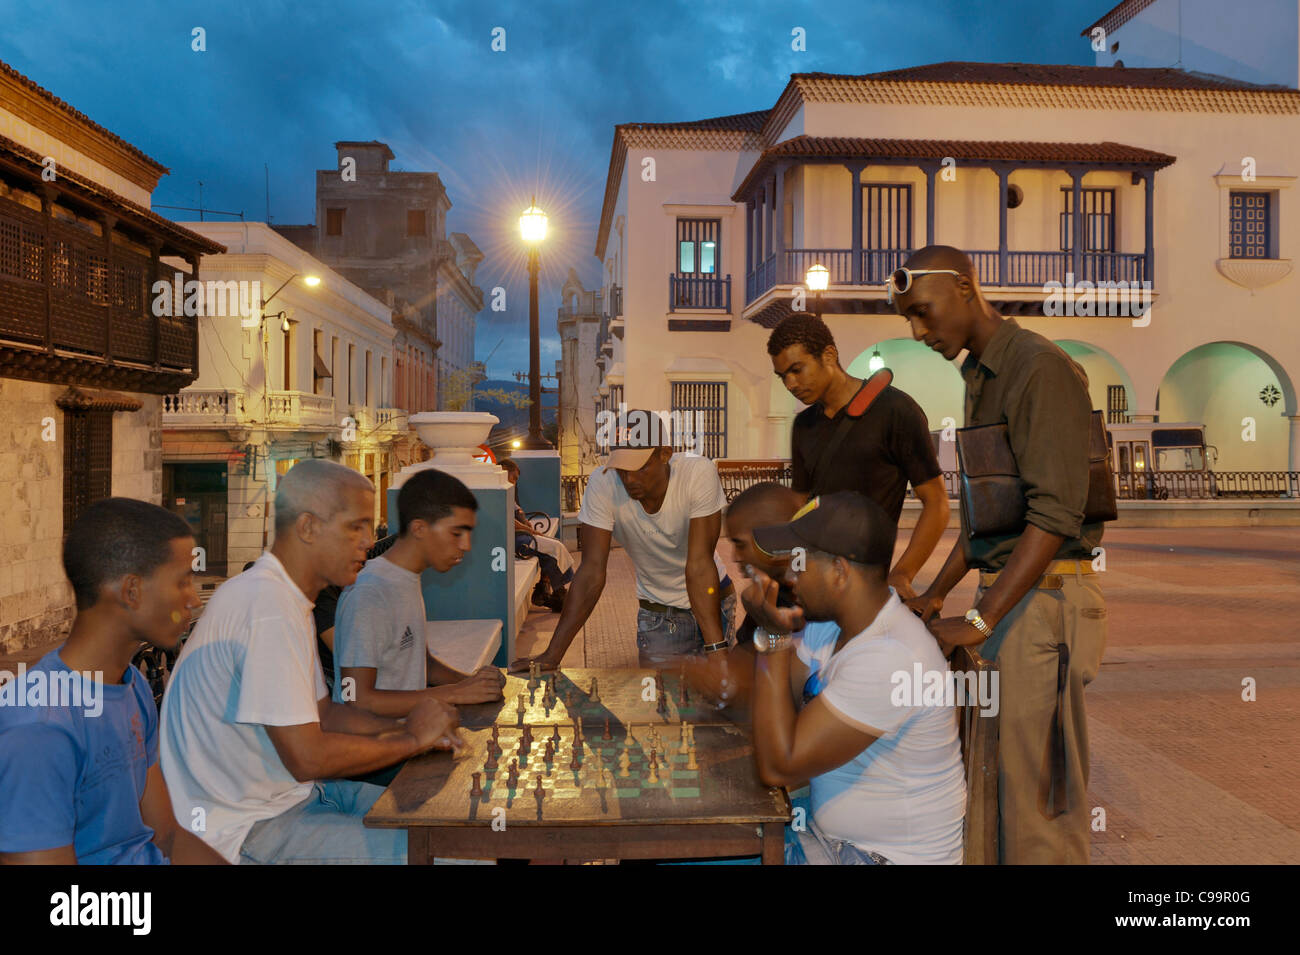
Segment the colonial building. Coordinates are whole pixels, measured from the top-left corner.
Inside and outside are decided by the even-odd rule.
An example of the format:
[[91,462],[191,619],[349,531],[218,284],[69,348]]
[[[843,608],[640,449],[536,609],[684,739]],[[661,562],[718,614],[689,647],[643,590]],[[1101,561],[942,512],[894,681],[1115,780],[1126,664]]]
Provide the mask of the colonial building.
[[[273,540],[275,485],[302,458],[332,457],[365,474],[377,486],[375,523],[387,521],[387,485],[397,466],[391,454],[394,438],[406,432],[406,411],[393,406],[392,345],[394,334],[389,307],[338,275],[262,223],[203,223],[187,223],[187,227],[225,245],[228,253],[203,257],[201,265],[207,281],[253,289],[251,315],[216,314],[210,307],[199,321],[199,346],[205,361],[194,383],[165,398],[163,417],[164,505],[185,516],[196,529],[211,572],[234,574]],[[302,279],[319,279],[313,287]]]
[[[472,375],[475,318],[483,306],[483,295],[474,284],[474,272],[483,255],[465,233],[447,234],[447,214],[453,205],[438,173],[391,171],[388,164],[396,157],[383,142],[338,141],[338,168],[316,172],[316,223],[311,225],[274,228],[360,287],[392,304],[396,313],[393,361],[397,401],[410,412],[437,410],[445,404],[448,374]],[[413,435],[400,444],[399,453],[408,462],[422,450]]]
[[[1203,422],[1219,470],[1300,471],[1300,424],[1294,384],[1300,373],[1300,339],[1293,330],[1297,286],[1291,263],[1298,253],[1300,97],[1291,78],[1285,86],[1169,68],[942,63],[866,75],[795,74],[775,104],[756,112],[683,123],[627,123],[616,127],[595,252],[604,265],[609,320],[620,332],[601,336],[604,395],[592,395],[599,410],[621,386],[628,405],[704,414],[706,453],[719,459],[787,458],[792,417],[802,408],[775,379],[764,345],[770,329],[795,308],[822,312],[836,337],[842,361],[851,374],[865,375],[874,361],[893,368],[896,384],[917,398],[935,430],[964,419],[958,369],[917,342],[886,300],[885,279],[915,249],[934,242],[966,249],[995,308],[1062,344],[1090,376],[1094,407],[1108,409],[1112,421]],[[816,264],[829,271],[829,288],[820,295],[806,290],[808,269]],[[1110,286],[1105,310],[1088,290],[1099,283]],[[1255,35],[1269,29],[1267,19],[1248,18]],[[1294,59],[1299,33],[1281,39]]]
[[[601,290],[585,290],[575,270],[571,268],[562,289],[556,325],[561,344],[561,358],[557,361],[559,424],[558,429],[562,476],[568,477],[589,474],[597,464],[597,436],[596,409],[593,397],[598,395],[601,387],[601,370],[598,364],[598,339],[603,332],[608,334],[608,321],[603,311]],[[605,377],[609,382],[621,376],[623,370],[611,368]],[[611,386],[605,383],[606,397]],[[607,359],[607,355],[599,355],[602,361]]]
[[163,397],[194,381],[200,362],[196,321],[182,312],[164,316],[151,308],[153,282],[176,271],[161,258],[173,257],[187,280],[197,278],[200,256],[223,251],[221,245],[151,212],[151,194],[166,168],[8,66],[0,62],[0,419],[5,422],[6,438],[0,445],[0,493],[8,504],[0,529],[0,652],[14,651],[63,638],[73,615],[72,595],[62,570],[61,547],[69,526],[89,503],[114,494],[160,503],[162,496],[161,416]]

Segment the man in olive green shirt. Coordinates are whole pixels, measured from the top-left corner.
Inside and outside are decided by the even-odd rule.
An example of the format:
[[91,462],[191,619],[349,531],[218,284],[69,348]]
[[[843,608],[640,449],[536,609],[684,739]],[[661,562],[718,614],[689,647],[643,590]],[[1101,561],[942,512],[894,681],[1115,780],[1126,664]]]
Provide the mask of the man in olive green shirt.
[[[1106,606],[1091,563],[1104,526],[1082,523],[1088,490],[1090,405],[1086,374],[1056,344],[999,314],[984,298],[968,256],[948,246],[931,246],[916,252],[890,282],[897,311],[910,321],[914,337],[952,360],[966,349],[964,365],[966,426],[1005,423],[1026,495],[1027,525],[1017,534],[970,539],[963,508],[961,538],[928,590],[908,603],[931,627],[943,648],[984,643],[981,655],[998,663],[1000,672],[999,805],[1000,861],[1007,863],[1087,863],[1089,855],[1088,748],[1084,688],[1097,674],[1106,639]],[[935,619],[949,591],[973,568],[981,572],[976,604],[966,615]]]

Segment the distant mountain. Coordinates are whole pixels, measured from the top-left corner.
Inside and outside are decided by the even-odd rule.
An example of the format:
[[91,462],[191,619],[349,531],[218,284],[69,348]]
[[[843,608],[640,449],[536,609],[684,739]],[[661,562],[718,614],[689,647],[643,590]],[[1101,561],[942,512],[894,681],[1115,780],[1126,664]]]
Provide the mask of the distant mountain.
[[[518,408],[512,407],[483,394],[484,391],[496,391],[519,395],[526,398],[529,390],[526,382],[518,382],[511,379],[502,380],[486,379],[475,387],[474,410],[492,413],[500,419],[489,436],[489,444],[496,445],[527,434],[529,425],[529,409],[527,405]],[[556,405],[557,395],[553,387],[548,391],[544,391],[542,397],[542,421],[543,427],[557,419]]]

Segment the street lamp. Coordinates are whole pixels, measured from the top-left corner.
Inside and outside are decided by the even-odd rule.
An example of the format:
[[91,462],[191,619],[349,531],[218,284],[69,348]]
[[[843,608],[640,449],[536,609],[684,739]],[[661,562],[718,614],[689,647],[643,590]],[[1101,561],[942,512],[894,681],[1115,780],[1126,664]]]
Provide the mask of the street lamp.
[[[272,295],[261,302],[258,309],[263,321],[268,317],[279,317],[281,321],[281,330],[287,332],[289,328],[290,321],[287,316],[287,312],[283,310],[268,316],[265,311],[267,305],[277,297],[300,273],[293,273]],[[304,285],[314,288],[320,285],[321,280],[318,276],[310,274],[303,276]]]
[[528,249],[530,359],[530,373],[529,392],[530,400],[529,433],[522,447],[529,450],[550,450],[551,446],[541,435],[540,348],[538,284],[540,244],[546,237],[548,221],[546,214],[536,206],[535,196],[529,207],[520,215],[519,224],[521,236]]
[[815,263],[806,272],[806,287],[815,292],[815,299],[816,305],[815,312],[818,318],[821,318],[822,299],[821,294],[828,288],[829,280],[829,270],[820,263]]
[[873,349],[872,355],[869,360],[869,370],[873,373],[885,367],[885,362],[879,351],[878,346]]

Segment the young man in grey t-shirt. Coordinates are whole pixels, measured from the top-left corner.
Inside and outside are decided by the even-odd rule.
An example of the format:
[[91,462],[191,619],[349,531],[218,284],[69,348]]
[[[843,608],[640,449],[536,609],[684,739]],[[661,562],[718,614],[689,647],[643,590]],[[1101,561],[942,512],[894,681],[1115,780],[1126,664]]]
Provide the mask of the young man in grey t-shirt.
[[469,676],[444,665],[428,652],[425,639],[426,612],[419,577],[429,567],[444,573],[459,563],[470,549],[478,502],[471,491],[455,477],[432,469],[414,474],[398,492],[399,540],[382,555],[367,562],[355,581],[340,596],[335,625],[335,702],[355,704],[380,716],[403,717],[422,699],[431,697],[454,705],[502,700],[503,673],[490,665]]

